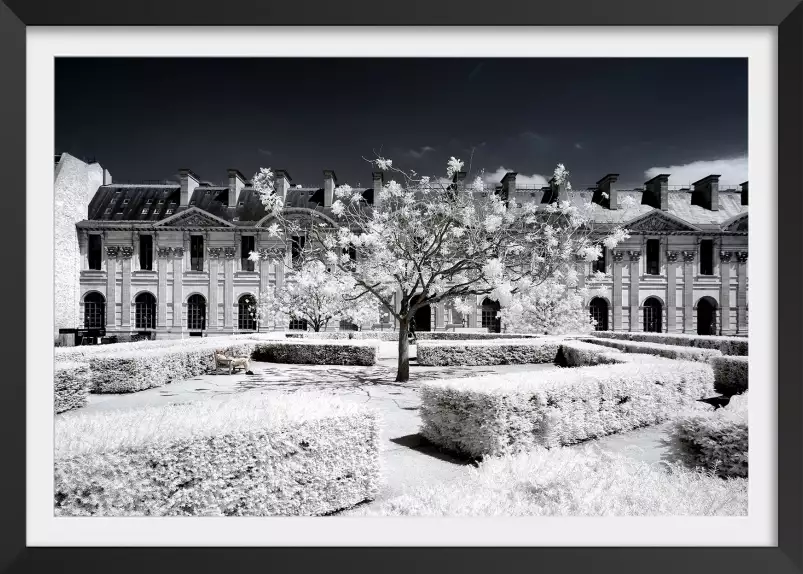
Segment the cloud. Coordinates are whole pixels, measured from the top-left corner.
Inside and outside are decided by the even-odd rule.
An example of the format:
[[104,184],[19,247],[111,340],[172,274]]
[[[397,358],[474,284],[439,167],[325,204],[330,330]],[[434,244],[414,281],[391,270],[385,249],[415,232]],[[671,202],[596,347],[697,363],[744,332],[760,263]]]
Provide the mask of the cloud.
[[428,152],[435,151],[435,148],[428,146],[424,146],[417,150],[409,150],[406,154],[414,158],[419,159],[424,156]]
[[[519,173],[516,178],[516,182],[517,186],[532,186],[539,187],[547,185],[547,178],[538,174],[527,175]],[[485,172],[483,176],[484,181],[489,184],[497,184],[501,182],[502,178],[505,174],[515,170],[513,170],[500,166],[498,169],[492,172]]]
[[574,146],[576,149],[581,150],[583,149],[583,147],[581,143],[575,143]]
[[670,174],[669,185],[688,185],[711,174],[720,174],[720,185],[734,186],[748,180],[748,157],[744,156],[711,160],[702,160],[680,165],[676,165],[665,167],[652,167],[644,172],[645,178],[649,179],[663,173]]
[[260,148],[259,147],[258,152],[261,154],[267,156],[271,156],[272,154],[273,153],[269,150],[267,150]]

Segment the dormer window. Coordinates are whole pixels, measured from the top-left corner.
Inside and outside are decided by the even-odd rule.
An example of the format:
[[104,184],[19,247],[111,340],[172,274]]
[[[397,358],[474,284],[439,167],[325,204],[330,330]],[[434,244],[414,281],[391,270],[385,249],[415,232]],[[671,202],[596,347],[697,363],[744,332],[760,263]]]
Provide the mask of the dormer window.
[[158,204],[164,204],[164,199],[160,199],[158,202]]
[[174,210],[172,208],[168,208],[165,213],[165,215],[170,215],[172,214]]
[[148,205],[152,204],[153,200],[154,199],[151,198],[147,199],[146,204],[147,205]]
[[123,200],[123,205],[127,205],[129,202],[129,198],[128,200],[127,198]]
[[143,215],[147,215],[148,211],[148,210],[147,206],[146,208],[143,208],[141,214]]
[[111,209],[110,207],[105,210],[105,214],[111,214],[112,210],[112,207]]

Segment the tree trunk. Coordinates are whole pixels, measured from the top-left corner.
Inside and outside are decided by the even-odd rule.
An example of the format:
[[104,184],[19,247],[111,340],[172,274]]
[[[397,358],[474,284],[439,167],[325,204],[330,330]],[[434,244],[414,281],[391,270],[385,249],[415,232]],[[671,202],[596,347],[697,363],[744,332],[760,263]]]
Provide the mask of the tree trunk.
[[409,380],[409,342],[408,338],[409,326],[409,319],[406,318],[399,321],[398,361],[398,367],[396,381],[399,382],[403,382]]

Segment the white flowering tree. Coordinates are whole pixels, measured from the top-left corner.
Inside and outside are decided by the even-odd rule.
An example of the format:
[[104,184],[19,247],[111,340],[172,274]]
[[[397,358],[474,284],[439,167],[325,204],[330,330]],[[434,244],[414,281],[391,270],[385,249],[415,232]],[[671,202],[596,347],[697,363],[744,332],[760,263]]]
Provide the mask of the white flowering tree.
[[277,317],[289,317],[306,320],[309,326],[315,331],[325,330],[331,321],[349,320],[359,325],[371,321],[372,317],[378,317],[378,302],[372,297],[355,297],[359,291],[351,275],[342,272],[335,266],[330,272],[320,260],[307,260],[297,269],[290,268],[281,287],[275,287],[261,297],[266,307]]
[[[307,233],[313,240],[305,244],[306,256],[326,263],[351,277],[356,288],[353,298],[374,296],[399,325],[397,382],[409,379],[408,334],[411,322],[419,309],[445,301],[453,301],[458,312],[466,312],[472,308],[468,301],[483,294],[507,306],[518,291],[530,289],[562,273],[564,277],[573,274],[575,255],[594,262],[600,255],[600,247],[589,238],[589,221],[583,210],[566,201],[547,203],[509,201],[484,186],[481,173],[464,183],[463,162],[453,157],[447,163],[446,178],[432,178],[401,170],[385,157],[372,162],[393,178],[375,193],[379,201],[368,206],[361,192],[345,185],[336,188],[332,211],[339,223],[335,227],[318,224],[309,226]],[[297,230],[298,223],[283,216],[282,200],[273,191],[273,173],[263,168],[253,180],[266,208],[277,218],[272,233],[286,238]],[[568,184],[568,171],[560,164],[554,173],[557,184]],[[623,230],[613,230],[606,242],[614,245],[626,235]],[[355,247],[360,255],[355,262],[348,251]]]
[[505,329],[513,332],[555,335],[574,333],[587,333],[593,330],[594,325],[585,304],[590,292],[587,288],[579,289],[556,277],[530,287],[514,294],[509,304],[501,309],[500,313]]

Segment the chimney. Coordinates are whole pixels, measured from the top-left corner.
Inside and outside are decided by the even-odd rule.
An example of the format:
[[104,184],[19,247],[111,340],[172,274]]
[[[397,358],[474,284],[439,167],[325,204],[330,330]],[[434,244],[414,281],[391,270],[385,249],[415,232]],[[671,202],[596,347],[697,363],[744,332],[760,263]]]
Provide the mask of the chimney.
[[[619,174],[607,174],[597,182],[597,190],[594,196],[594,200],[598,203],[612,210],[618,210],[618,193],[615,184],[618,180]],[[602,195],[607,193],[607,197]]]
[[335,172],[332,170],[324,170],[324,207],[331,207],[333,203],[334,191],[337,180]]
[[569,201],[569,197],[565,180],[562,184],[557,184],[553,176],[548,182],[550,189],[550,203],[555,202]]
[[671,174],[660,174],[644,183],[646,190],[643,197],[642,203],[648,204],[655,208],[665,211],[669,210],[668,201],[668,179]]
[[710,175],[693,183],[693,188],[691,200],[691,204],[700,206],[713,211],[718,211],[718,202],[719,180],[720,175]]
[[103,169],[103,185],[111,185],[113,181],[110,173],[107,169]]
[[378,209],[381,205],[381,201],[380,192],[382,191],[384,184],[384,174],[381,170],[372,172],[373,188],[373,206]]
[[746,181],[740,184],[741,190],[741,205],[748,205],[748,182]]
[[227,170],[228,172],[228,187],[229,191],[228,196],[228,207],[232,208],[236,207],[240,192],[245,186],[246,182],[246,178],[236,169],[231,168]]
[[289,190],[292,179],[287,171],[280,169],[275,172],[274,192],[281,198],[284,203],[287,197],[287,191]]
[[180,197],[180,207],[187,207],[193,192],[198,186],[200,181],[199,177],[189,169],[183,168],[179,170],[181,190]]
[[502,186],[501,191],[501,197],[504,202],[507,203],[509,198],[515,195],[516,191],[516,180],[517,172],[507,172],[503,177],[501,181]]

